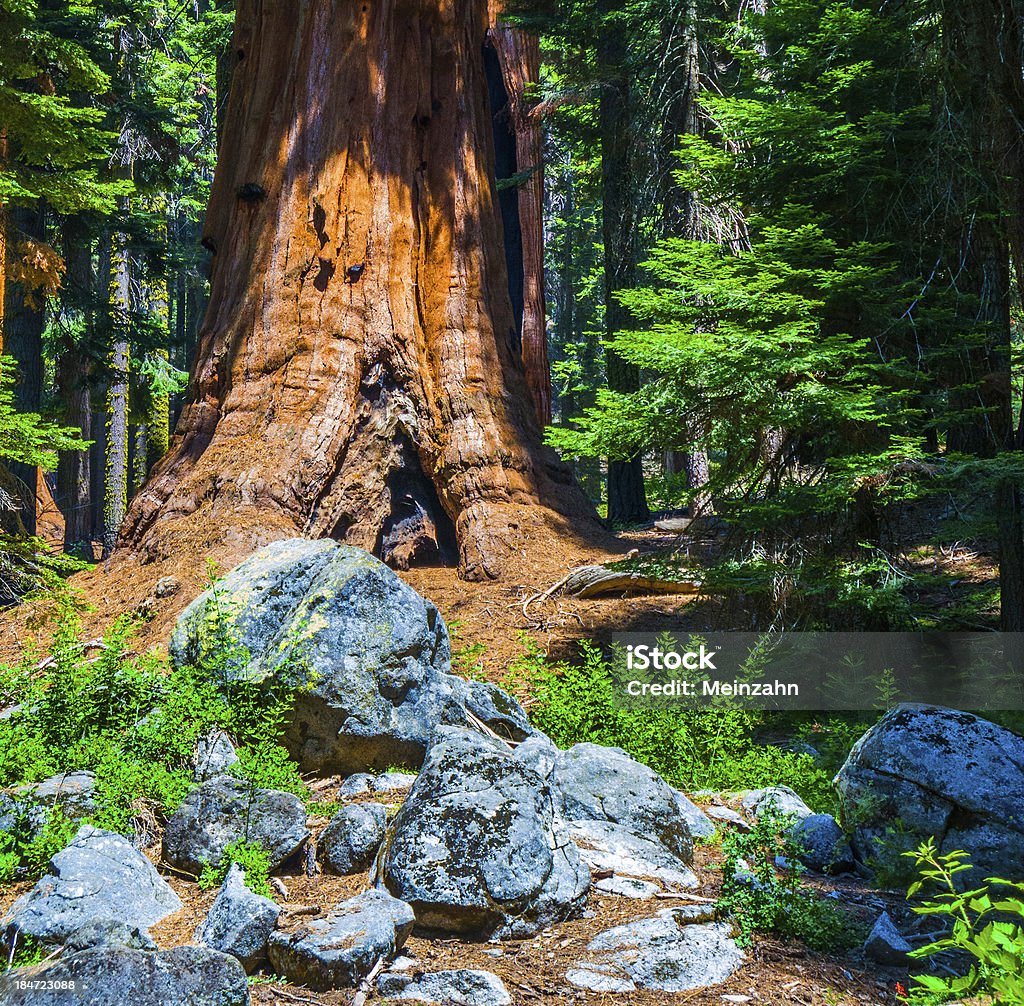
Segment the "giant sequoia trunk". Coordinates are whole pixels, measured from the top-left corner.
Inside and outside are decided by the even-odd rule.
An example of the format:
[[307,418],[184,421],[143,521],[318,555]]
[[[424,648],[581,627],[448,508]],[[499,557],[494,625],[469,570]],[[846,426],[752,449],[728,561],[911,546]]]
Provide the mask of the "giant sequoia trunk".
[[517,354],[496,197],[483,50],[487,21],[487,0],[382,0],[373,4],[335,4],[325,0],[240,0],[232,48],[235,66],[204,241],[214,252],[211,302],[200,337],[189,397],[167,455],[132,504],[121,543],[155,559],[185,548],[215,549],[226,538],[253,544],[285,534],[328,536],[377,551],[397,565],[458,555],[464,576],[496,576],[508,551],[544,535],[594,527],[592,511],[565,468],[540,447],[540,432]]

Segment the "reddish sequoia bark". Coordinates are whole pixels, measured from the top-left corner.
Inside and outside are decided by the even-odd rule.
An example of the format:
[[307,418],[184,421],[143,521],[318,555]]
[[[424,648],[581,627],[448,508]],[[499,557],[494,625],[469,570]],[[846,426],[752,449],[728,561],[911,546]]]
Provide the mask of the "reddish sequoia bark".
[[544,263],[543,208],[544,186],[541,125],[539,119],[533,115],[529,89],[539,82],[540,62],[539,41],[537,37],[500,22],[501,3],[490,0],[490,38],[497,54],[508,99],[511,124],[515,139],[517,173],[530,172],[529,177],[518,186],[518,204],[522,246],[523,288],[522,348],[521,353],[527,381],[539,422],[543,425],[550,424],[552,395],[547,345]]
[[204,239],[214,254],[211,302],[199,341],[188,400],[168,454],[133,503],[121,542],[150,559],[237,543],[256,544],[286,534],[329,536],[380,552],[399,565],[457,548],[461,570],[470,579],[497,575],[508,552],[549,532],[563,535],[596,527],[590,505],[562,465],[540,446],[540,432],[517,358],[496,204],[482,51],[487,25],[487,0],[381,0],[373,4],[335,4],[327,0],[240,0],[232,49],[236,63]]

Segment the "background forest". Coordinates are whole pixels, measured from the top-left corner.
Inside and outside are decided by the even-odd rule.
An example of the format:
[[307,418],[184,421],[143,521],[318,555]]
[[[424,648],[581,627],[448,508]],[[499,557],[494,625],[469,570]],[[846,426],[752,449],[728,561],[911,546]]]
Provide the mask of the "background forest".
[[[541,38],[541,78],[526,96],[528,119],[543,129],[543,165],[498,159],[498,195],[505,200],[545,177],[546,320],[553,422],[548,434],[614,528],[644,524],[656,510],[706,515],[714,543],[699,556],[707,584],[743,597],[741,623],[883,628],[923,625],[1020,629],[1024,620],[1024,542],[1021,525],[1021,394],[1016,322],[1021,283],[1021,134],[1024,109],[1020,13],[1010,0],[705,4],[701,2],[522,2],[503,17]],[[0,7],[0,122],[6,260],[0,434],[3,440],[4,592],[11,601],[46,577],[75,567],[38,539],[61,533],[66,556],[91,562],[112,550],[129,501],[165,450],[181,407],[209,285],[201,231],[230,73],[231,4],[9,0]],[[673,554],[658,562],[676,569],[695,560]]]

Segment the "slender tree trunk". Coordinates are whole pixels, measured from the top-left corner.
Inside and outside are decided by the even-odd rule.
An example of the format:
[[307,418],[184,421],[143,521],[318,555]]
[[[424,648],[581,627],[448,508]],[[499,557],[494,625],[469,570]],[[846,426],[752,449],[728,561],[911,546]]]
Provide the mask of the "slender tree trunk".
[[106,471],[104,489],[103,556],[108,557],[114,549],[127,509],[129,486],[129,367],[130,351],[128,318],[131,310],[131,260],[126,234],[115,234],[112,241],[110,283],[110,292],[115,334],[110,355],[110,379],[107,395]]
[[462,573],[471,579],[498,575],[508,557],[543,537],[595,529],[592,510],[565,468],[544,448],[517,354],[498,215],[483,55],[488,9],[480,0],[388,0],[364,5],[312,0],[283,4],[239,0],[233,44],[233,83],[204,236],[214,253],[211,301],[202,330],[189,396],[170,449],[132,505],[122,542],[150,558],[174,555],[184,547],[221,551],[229,533],[236,548],[290,534],[329,536],[371,549],[398,563],[442,558],[456,547]]
[[[92,523],[90,509],[91,465],[90,450],[60,452],[57,474],[57,500],[64,515],[64,547],[66,552],[91,556],[91,540]],[[64,224],[64,251],[67,268],[63,301],[66,308],[83,326],[83,339],[90,340],[94,315],[90,304],[92,289],[92,246],[88,229],[80,217],[68,217]],[[78,429],[87,440],[90,436],[92,424],[91,392],[89,384],[89,363],[80,341],[70,339],[65,342],[57,359],[56,372],[57,388],[63,408],[63,422]]]
[[[19,377],[14,389],[14,402],[18,412],[38,412],[41,407],[43,376],[42,339],[44,327],[44,311],[39,291],[26,291],[21,283],[8,281],[6,285],[3,324],[3,351],[17,362]],[[44,208],[40,207],[10,207],[7,212],[9,231],[7,252],[9,256],[17,253],[17,241],[20,237],[41,242],[45,236]],[[36,528],[36,488],[38,475],[36,466],[17,462],[8,465],[10,473],[17,479],[22,520],[28,533],[34,535]]]
[[550,424],[552,403],[551,378],[548,351],[545,295],[543,211],[544,207],[544,174],[541,124],[539,118],[531,113],[535,103],[530,90],[540,82],[540,50],[538,37],[500,22],[499,5],[492,2],[490,38],[496,52],[508,102],[508,113],[515,144],[516,174],[523,176],[516,187],[522,275],[521,353],[527,382],[541,426]]
[[[608,341],[630,326],[630,314],[615,298],[615,292],[632,287],[636,279],[637,241],[629,119],[631,101],[628,71],[622,63],[623,43],[609,18],[619,6],[611,0],[601,0],[599,7],[602,17],[598,39],[598,64],[603,77],[600,104],[600,126],[602,154],[605,334]],[[609,460],[607,482],[608,519],[613,522],[631,523],[649,519],[640,450],[635,457],[625,460]],[[640,370],[609,347],[606,351],[607,384],[612,391],[630,393],[640,389]]]

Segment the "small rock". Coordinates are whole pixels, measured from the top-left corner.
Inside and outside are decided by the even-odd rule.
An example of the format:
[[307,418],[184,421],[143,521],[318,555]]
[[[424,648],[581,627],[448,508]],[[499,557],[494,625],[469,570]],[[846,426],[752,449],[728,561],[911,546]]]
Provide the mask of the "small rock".
[[373,779],[371,790],[376,793],[389,793],[410,789],[415,782],[417,777],[415,774],[398,772],[386,772]]
[[750,825],[742,815],[728,807],[713,805],[707,808],[705,812],[708,817],[727,825],[733,827],[742,832],[748,832],[750,829]]
[[400,999],[442,1003],[457,1003],[461,1006],[509,1006],[513,1001],[500,979],[490,972],[472,969],[460,969],[423,974],[414,981],[410,980],[400,991],[389,993]]
[[762,789],[752,790],[744,794],[741,801],[741,807],[748,816],[758,818],[770,808],[780,815],[793,817],[800,820],[813,814],[812,810],[808,807],[795,791],[786,786],[775,786]]
[[594,883],[594,887],[599,893],[639,900],[644,900],[654,897],[661,889],[658,885],[651,882],[628,877],[613,875],[612,877],[604,878]]
[[181,901],[148,860],[121,836],[85,824],[66,848],[52,858],[47,872],[28,893],[17,900],[0,923],[4,945],[9,946],[14,933],[19,933],[49,944],[63,943],[68,936],[91,922],[120,923],[145,931],[152,925],[182,908]]
[[375,803],[357,803],[342,808],[320,835],[317,845],[317,851],[322,854],[325,863],[330,870],[340,875],[344,875],[363,872],[369,868],[384,838],[387,815],[386,807]]
[[832,816],[827,814],[812,814],[799,821],[789,830],[788,835],[801,850],[799,857],[801,863],[808,868],[817,872],[834,874],[854,869],[853,853],[844,833]]
[[374,779],[373,775],[366,773],[355,773],[344,780],[338,790],[338,799],[348,799],[370,793]]
[[871,959],[888,966],[899,966],[906,965],[912,947],[906,939],[899,933],[887,912],[883,912],[877,920],[864,945],[865,954]]
[[156,598],[164,598],[176,594],[181,588],[181,583],[175,576],[164,576],[158,580],[154,587],[153,593]]
[[214,729],[199,740],[193,759],[193,776],[196,782],[202,782],[227,772],[230,767],[239,761],[233,745],[224,730]]
[[[186,946],[166,951],[153,952],[119,947],[99,947],[72,954],[40,966],[22,968],[0,974],[0,1002],[7,1006],[171,1006],[250,1006],[247,978],[239,962],[232,957],[202,948]],[[33,983],[46,983],[37,988]]]
[[274,902],[251,891],[245,886],[245,873],[238,864],[233,864],[205,920],[195,932],[196,942],[237,958],[247,973],[252,973],[265,959],[268,940],[275,926],[281,910]]
[[246,781],[228,776],[219,776],[204,783],[185,798],[168,822],[163,839],[163,857],[175,868],[198,876],[205,864],[219,865],[227,845],[240,840],[261,844],[269,853],[272,870],[298,851],[309,836],[306,826],[306,811],[301,801],[293,794],[256,788]]
[[377,980],[377,989],[379,994],[386,999],[398,998],[406,988],[413,984],[413,979],[411,975],[391,970],[380,974]]
[[40,834],[46,825],[52,809],[58,805],[65,818],[76,822],[94,812],[96,808],[94,796],[95,775],[88,771],[76,771],[56,775],[38,783],[20,787],[0,794],[0,831],[12,831],[20,825],[28,831],[26,838],[30,840]]
[[354,987],[370,972],[379,959],[392,957],[411,933],[415,920],[412,907],[380,890],[369,890],[343,903],[324,918],[312,921],[295,933],[273,932],[269,945],[269,958],[274,970],[296,984],[305,985],[315,991]]

